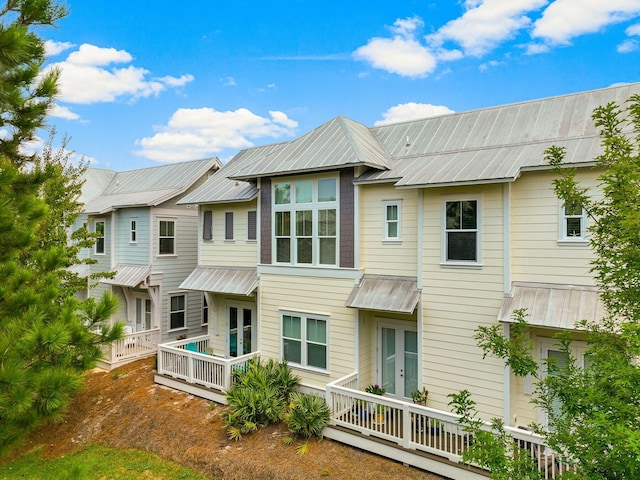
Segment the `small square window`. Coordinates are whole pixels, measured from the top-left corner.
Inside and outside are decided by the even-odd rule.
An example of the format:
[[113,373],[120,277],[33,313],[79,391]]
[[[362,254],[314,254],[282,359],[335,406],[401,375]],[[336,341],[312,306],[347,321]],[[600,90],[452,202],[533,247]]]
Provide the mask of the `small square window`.
[[566,241],[586,241],[586,212],[582,207],[578,206],[561,205],[561,211],[560,234],[560,239]]

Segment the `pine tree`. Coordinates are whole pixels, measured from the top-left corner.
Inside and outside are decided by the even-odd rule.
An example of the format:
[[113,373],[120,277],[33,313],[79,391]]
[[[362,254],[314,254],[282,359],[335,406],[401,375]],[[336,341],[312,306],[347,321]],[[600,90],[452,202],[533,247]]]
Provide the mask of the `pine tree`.
[[101,353],[101,346],[121,336],[121,326],[109,327],[102,324],[115,311],[115,300],[108,295],[97,302],[91,300],[80,302],[74,295],[78,282],[66,269],[77,262],[79,243],[70,243],[67,238],[68,230],[80,211],[78,200],[83,166],[73,167],[63,150],[54,151],[50,145],[40,154],[26,154],[24,147],[44,125],[46,114],[52,103],[57,90],[58,72],[40,75],[44,59],[44,43],[36,33],[37,28],[53,25],[66,14],[64,7],[51,0],[8,0],[0,11],[0,173],[0,319],[0,452],[42,421],[59,419],[74,392],[81,386],[84,372],[94,366]]

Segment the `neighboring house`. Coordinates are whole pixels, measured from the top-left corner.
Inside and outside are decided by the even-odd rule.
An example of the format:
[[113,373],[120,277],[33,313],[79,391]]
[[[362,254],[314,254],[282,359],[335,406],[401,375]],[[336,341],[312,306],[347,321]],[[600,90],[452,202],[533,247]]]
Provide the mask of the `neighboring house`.
[[[206,335],[160,346],[158,382],[222,402],[232,369],[253,355],[287,361],[307,390],[325,393],[334,413],[327,436],[454,478],[472,478],[479,473],[454,467],[469,440],[461,431],[449,410],[447,394],[469,389],[483,418],[502,417],[515,440],[527,443],[550,479],[567,466],[535,436],[518,428],[546,418],[529,404],[532,382],[514,377],[499,359],[485,358],[473,337],[477,327],[502,324],[507,335],[514,308],[528,307],[532,341],[541,363],[545,357],[562,357],[552,337],[560,328],[574,332],[578,359],[585,351],[575,324],[580,319],[598,320],[602,313],[590,267],[591,258],[584,212],[566,209],[552,190],[553,175],[543,156],[551,144],[567,147],[566,161],[578,167],[578,178],[594,187],[598,173],[592,161],[603,149],[590,115],[595,107],[614,100],[620,104],[640,91],[640,83],[595,91],[369,128],[341,116],[292,141],[242,151],[209,180],[177,203],[199,206],[199,264],[181,286],[207,296],[210,322]],[[411,391],[429,389],[428,409],[411,404]],[[384,398],[363,393],[364,387],[376,383],[387,389]],[[387,411],[387,422],[372,421],[371,408]],[[366,402],[370,414],[361,416],[356,409]],[[414,452],[425,452],[443,457],[440,462]]]
[[182,289],[180,285],[197,264],[197,250],[198,212],[192,206],[176,205],[176,201],[199,186],[213,174],[221,165],[217,159],[208,159],[122,172],[90,168],[87,172],[82,197],[85,213],[78,219],[78,225],[85,223],[90,231],[99,234],[94,247],[82,253],[97,263],[83,266],[85,275],[100,272],[115,272],[114,278],[103,278],[87,292],[91,297],[98,298],[103,292],[111,292],[119,299],[119,307],[113,319],[124,322],[127,336],[107,352],[102,365],[112,368],[140,356],[154,354],[158,343],[207,332],[202,295]]

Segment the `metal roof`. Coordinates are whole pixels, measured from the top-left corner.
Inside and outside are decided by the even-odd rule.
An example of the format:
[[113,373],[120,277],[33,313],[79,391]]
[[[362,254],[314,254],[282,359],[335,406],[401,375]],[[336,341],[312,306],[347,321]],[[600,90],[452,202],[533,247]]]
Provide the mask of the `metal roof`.
[[417,305],[420,295],[420,291],[417,287],[417,277],[412,277],[390,276],[364,274],[360,281],[359,285],[355,286],[346,302],[345,306],[348,307],[371,310],[406,313],[412,313]]
[[367,127],[344,117],[339,116],[320,126],[308,133],[288,143],[259,161],[251,164],[234,174],[231,178],[246,180],[258,177],[326,170],[351,166],[364,165],[378,169],[385,169],[389,167],[387,154],[378,140]]
[[100,283],[129,287],[135,287],[145,280],[151,274],[151,267],[148,265],[141,265],[119,264],[113,269],[117,272],[114,278],[101,279]]
[[193,204],[251,200],[256,197],[258,191],[254,183],[229,179],[238,171],[248,166],[261,161],[271,153],[284,147],[286,143],[279,143],[243,150],[241,151],[201,186],[178,201],[177,204]]
[[598,321],[602,319],[606,313],[603,305],[599,298],[597,287],[533,283],[520,283],[514,282],[510,296],[505,298],[497,319],[502,322],[514,322],[512,317],[514,310],[523,308],[527,309],[527,321],[530,325],[558,329],[576,329],[576,325],[580,320]]
[[257,288],[258,284],[257,268],[253,267],[226,267],[198,266],[180,285],[181,289],[240,295],[249,295]]
[[397,186],[420,187],[466,184],[479,182],[514,181],[524,169],[546,167],[543,151],[551,145],[567,146],[567,163],[592,163],[595,156],[601,153],[600,138],[591,117],[595,107],[614,101],[621,105],[633,94],[640,94],[640,83],[636,83],[569,95],[429,118],[371,129],[391,158],[391,169],[384,171],[371,171],[360,177],[359,182],[397,181]]
[[84,263],[80,263],[69,266],[66,270],[71,273],[78,275],[78,277],[82,278],[86,278],[89,277],[90,271],[90,267],[88,264]]
[[96,214],[106,213],[118,208],[141,206],[154,206],[171,199],[185,191],[210,170],[222,166],[217,158],[170,164],[154,167],[114,173],[108,183],[99,194],[95,191],[88,192],[96,185],[101,185],[105,182],[88,181],[93,177],[106,178],[105,170],[88,169],[86,175],[88,180],[83,189],[83,193],[86,189],[91,200],[85,202],[85,212]]

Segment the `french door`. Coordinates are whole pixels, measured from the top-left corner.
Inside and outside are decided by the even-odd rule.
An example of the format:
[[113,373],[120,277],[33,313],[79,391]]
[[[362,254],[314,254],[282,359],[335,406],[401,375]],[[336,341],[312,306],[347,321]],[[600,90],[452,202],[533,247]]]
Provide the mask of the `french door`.
[[151,300],[146,298],[140,297],[135,297],[135,318],[136,320],[135,331],[138,332],[151,329]]
[[410,397],[411,392],[418,389],[418,337],[415,325],[404,325],[400,323],[391,323],[381,322],[378,326],[378,381],[388,394],[402,400]]
[[254,351],[255,345],[254,337],[255,333],[255,307],[250,304],[228,304],[227,309],[228,341],[228,356],[233,357],[237,357]]

